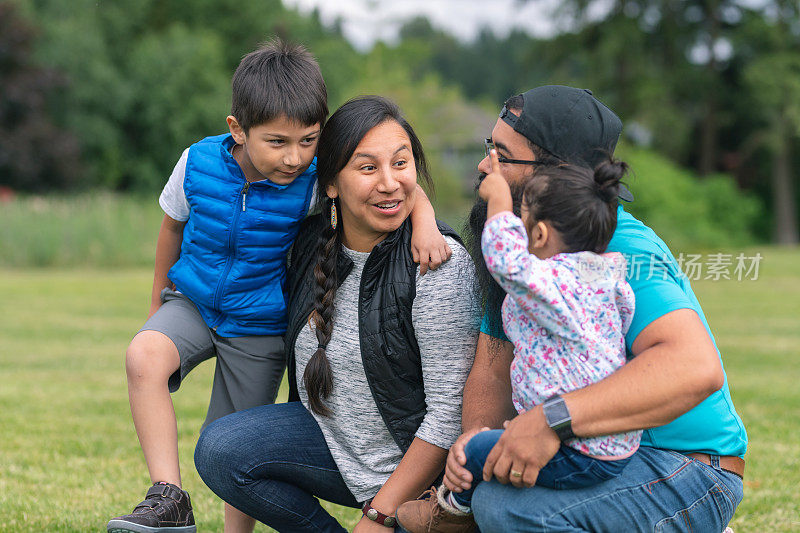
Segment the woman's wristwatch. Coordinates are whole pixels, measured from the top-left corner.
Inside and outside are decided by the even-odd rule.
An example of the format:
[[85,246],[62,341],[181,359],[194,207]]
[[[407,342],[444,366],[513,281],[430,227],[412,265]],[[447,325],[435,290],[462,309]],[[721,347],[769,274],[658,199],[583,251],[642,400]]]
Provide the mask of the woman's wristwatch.
[[396,519],[392,516],[388,516],[382,513],[373,507],[371,505],[372,500],[368,500],[364,505],[362,509],[362,514],[369,519],[379,524],[389,528],[394,528],[396,524]]

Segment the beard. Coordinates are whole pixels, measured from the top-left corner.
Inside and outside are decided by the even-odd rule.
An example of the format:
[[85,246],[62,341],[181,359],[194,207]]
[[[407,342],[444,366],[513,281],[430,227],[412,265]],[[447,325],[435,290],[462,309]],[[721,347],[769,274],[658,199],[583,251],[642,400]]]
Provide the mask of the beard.
[[[481,198],[477,197],[462,231],[463,242],[475,261],[476,275],[479,295],[485,320],[488,322],[489,332],[503,331],[502,326],[501,307],[506,294],[492,276],[487,267],[483,255],[481,245],[481,237],[487,216],[487,202]],[[514,214],[520,217],[520,209],[524,188],[524,183],[509,184],[512,197]],[[502,346],[502,340],[490,335],[490,352],[493,357]],[[476,192],[486,174],[480,173],[475,188]]]

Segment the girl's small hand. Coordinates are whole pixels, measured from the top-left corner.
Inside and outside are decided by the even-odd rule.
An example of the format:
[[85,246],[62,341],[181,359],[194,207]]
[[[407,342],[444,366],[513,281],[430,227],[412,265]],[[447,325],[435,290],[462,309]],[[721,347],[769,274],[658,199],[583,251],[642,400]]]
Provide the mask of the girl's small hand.
[[470,488],[473,480],[470,471],[464,466],[466,462],[466,457],[464,449],[469,440],[477,434],[477,433],[490,430],[490,427],[482,427],[479,429],[473,429],[461,435],[451,447],[446,462],[445,475],[443,481],[446,487],[452,491],[459,493]]
[[478,191],[481,198],[489,204],[487,210],[487,219],[499,212],[507,210],[511,211],[513,206],[513,202],[509,185],[501,171],[496,150],[492,149],[489,155],[491,164],[491,172],[485,177],[481,183]]

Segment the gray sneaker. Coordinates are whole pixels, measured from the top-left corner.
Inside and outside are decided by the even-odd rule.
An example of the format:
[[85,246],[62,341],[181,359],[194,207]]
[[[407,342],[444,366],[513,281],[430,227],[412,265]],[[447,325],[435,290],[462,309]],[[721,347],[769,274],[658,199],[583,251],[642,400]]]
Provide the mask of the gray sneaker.
[[109,521],[107,525],[107,533],[197,533],[193,515],[191,503],[188,493],[173,484],[160,482],[155,484],[148,490],[144,501],[137,505],[131,514],[120,516]]

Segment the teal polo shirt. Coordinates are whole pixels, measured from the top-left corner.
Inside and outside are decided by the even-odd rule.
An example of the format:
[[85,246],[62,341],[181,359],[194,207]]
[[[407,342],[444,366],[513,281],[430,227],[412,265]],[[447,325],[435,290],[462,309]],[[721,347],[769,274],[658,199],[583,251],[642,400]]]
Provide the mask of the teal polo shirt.
[[[628,261],[628,280],[634,292],[636,308],[631,326],[626,336],[628,358],[632,357],[631,346],[640,332],[652,322],[670,312],[680,309],[692,309],[697,313],[716,347],[716,343],[700,305],[691,288],[689,280],[682,272],[676,260],[664,242],[648,227],[625,211],[620,204],[618,211],[617,228],[608,247],[608,251],[622,253]],[[726,375],[723,386],[693,409],[666,425],[643,431],[642,445],[684,452],[702,452],[726,456],[744,456],[747,445],[747,436],[744,426],[733,405],[729,389]],[[508,340],[501,328],[501,320],[490,321],[485,315],[480,331],[497,338]]]

